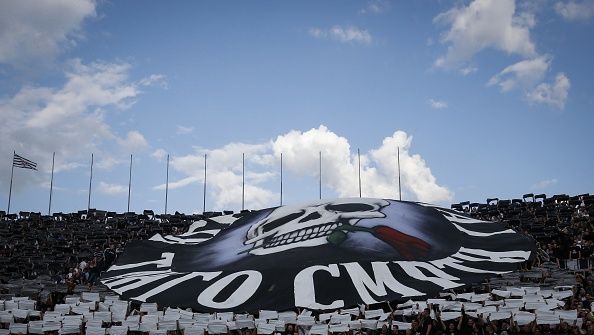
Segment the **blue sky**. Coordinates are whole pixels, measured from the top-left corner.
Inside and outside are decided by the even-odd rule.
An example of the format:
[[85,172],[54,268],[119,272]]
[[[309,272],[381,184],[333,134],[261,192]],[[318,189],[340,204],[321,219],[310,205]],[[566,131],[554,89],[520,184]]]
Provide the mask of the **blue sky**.
[[134,154],[131,210],[153,209],[163,213],[166,154],[170,154],[169,212],[202,212],[203,155],[208,154],[206,210],[241,209],[242,152],[246,158],[246,208],[258,208],[279,205],[279,154],[283,153],[284,204],[318,198],[318,158],[322,151],[323,197],[358,196],[358,148],[362,156],[362,195],[397,198],[396,153],[400,146],[403,198],[447,205],[464,200],[484,202],[487,197],[514,198],[526,193],[579,194],[594,190],[594,134],[590,129],[594,123],[594,65],[594,0],[368,1],[187,1],[165,2],[68,0],[50,1],[8,1],[0,3],[0,136],[0,188],[0,203],[7,204],[13,150],[39,164],[39,172],[15,169],[11,211],[26,210],[47,212],[52,152],[57,152],[52,211],[86,210],[90,155],[94,154],[92,207],[123,212],[127,207],[129,154]]

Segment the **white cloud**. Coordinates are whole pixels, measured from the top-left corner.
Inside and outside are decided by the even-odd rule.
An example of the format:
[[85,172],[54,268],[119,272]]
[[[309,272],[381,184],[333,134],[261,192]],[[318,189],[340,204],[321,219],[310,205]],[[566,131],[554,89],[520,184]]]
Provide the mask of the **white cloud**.
[[[137,130],[133,130],[123,136],[114,131],[105,120],[105,115],[115,110],[120,110],[129,107],[139,95],[138,84],[129,80],[128,73],[130,68],[129,64],[96,63],[84,64],[79,60],[72,60],[65,76],[65,83],[60,87],[23,87],[13,96],[0,99],[0,144],[0,157],[10,157],[13,148],[38,163],[42,171],[51,166],[51,152],[56,151],[56,171],[73,168],[82,165],[87,166],[91,153],[95,153],[95,163],[97,167],[109,168],[121,162],[117,157],[125,157],[132,150],[144,149],[148,145],[142,134]],[[9,167],[0,164],[0,182],[5,185],[10,174]],[[36,178],[44,178],[41,174]]]
[[99,183],[98,190],[99,192],[105,194],[110,195],[114,195],[123,194],[128,192],[128,187],[127,185],[115,184],[107,183],[102,181]]
[[[168,188],[171,190],[184,187],[190,185],[194,184],[203,183],[204,179],[200,176],[189,176],[191,177],[187,177],[177,180],[178,181],[169,182]],[[161,184],[154,187],[153,188],[153,189],[158,190],[165,190],[166,188],[166,184]],[[204,170],[202,170],[203,174]]]
[[81,27],[84,19],[96,16],[96,2],[92,0],[64,0],[48,1],[26,0],[5,0],[0,5],[0,63],[5,63],[20,66],[50,61],[59,54],[62,49],[75,45],[82,37]]
[[167,156],[167,151],[161,148],[157,148],[159,149],[154,150],[151,156],[159,161],[163,161]]
[[448,107],[448,106],[447,102],[443,101],[442,101],[431,99],[430,98],[428,102],[432,109],[444,109]]
[[[267,168],[274,160],[270,154],[270,143],[257,144],[231,143],[219,148],[210,150],[198,148],[195,153],[183,156],[174,156],[171,160],[171,167],[187,176],[179,180],[170,183],[168,188],[173,189],[204,182],[204,154],[207,154],[207,188],[210,195],[214,195],[215,203],[214,208],[228,208],[239,205],[241,200],[242,162],[242,153],[246,158],[246,163],[250,163],[253,170],[246,174],[246,182],[245,197],[247,208],[262,208],[270,206],[272,199],[277,198],[275,194],[260,185],[276,175],[269,173],[258,173],[259,169]],[[158,185],[154,189],[164,189],[165,185]]]
[[[562,109],[564,107],[570,85],[569,79],[562,73],[558,74],[553,84],[544,82],[546,75],[551,68],[552,56],[538,54],[530,36],[530,31],[535,25],[534,13],[540,10],[540,4],[530,3],[520,3],[521,12],[517,12],[515,0],[475,0],[466,6],[455,7],[435,17],[434,22],[447,25],[448,29],[441,35],[441,42],[449,47],[446,54],[441,56],[434,62],[434,67],[455,68],[463,67],[460,71],[464,76],[474,72],[477,68],[467,65],[476,53],[488,48],[498,50],[510,54],[522,56],[524,59],[506,67],[500,72],[491,77],[486,86],[498,86],[502,92],[506,92],[518,89],[523,90],[527,101],[531,103],[542,103]],[[578,5],[572,1],[568,3],[556,3],[556,10],[564,15],[572,16]]]
[[189,134],[193,132],[194,131],[194,127],[189,127],[178,125],[176,127],[176,133],[182,135]]
[[478,71],[478,68],[474,66],[468,66],[461,69],[460,68],[460,73],[464,76],[466,76],[474,73]]
[[441,36],[441,43],[448,45],[447,53],[436,60],[434,65],[438,67],[457,67],[465,64],[477,53],[484,49],[491,48],[503,51],[509,54],[515,54],[527,57],[536,56],[535,46],[530,37],[530,29],[536,24],[533,15],[526,13],[516,13],[515,0],[476,0],[464,7],[455,7],[435,17],[434,22],[450,26]]
[[540,190],[545,189],[556,184],[557,184],[558,180],[553,178],[554,179],[549,179],[540,181],[534,184],[531,188],[534,190]]
[[496,85],[500,86],[501,91],[506,92],[518,88],[533,87],[536,83],[541,82],[549,69],[551,62],[551,58],[547,56],[541,56],[535,58],[523,60],[507,67],[499,73],[492,77],[487,84],[489,86]]
[[[279,137],[272,143],[276,158],[282,153],[288,170],[294,173],[302,175],[317,176],[318,157],[317,153],[321,150],[324,163],[322,174],[327,177],[322,179],[326,185],[334,190],[342,197],[358,195],[358,164],[356,154],[352,152],[347,139],[339,136],[323,126],[305,132],[293,131]],[[411,155],[409,151],[412,138],[402,131],[397,131],[390,137],[385,138],[381,146],[361,156],[361,168],[362,190],[363,196],[382,197],[394,197],[395,182],[397,178],[395,169],[397,157],[397,149],[400,145],[400,155],[402,171],[402,182],[403,190],[418,200],[430,202],[448,200],[452,198],[452,193],[444,187],[437,185],[434,177],[422,158],[418,155]]]
[[327,32],[326,31],[319,28],[310,28],[308,31],[308,33],[312,36],[316,38],[323,38],[327,36]]
[[120,140],[121,146],[130,152],[135,152],[144,150],[148,147],[148,143],[143,135],[137,130],[132,130],[134,131],[129,131],[125,139]]
[[524,60],[509,66],[491,78],[487,84],[489,86],[498,85],[502,92],[506,92],[517,89],[521,89],[524,93],[526,100],[531,103],[536,103],[545,104],[556,108],[563,109],[567,98],[570,87],[570,81],[564,73],[558,73],[553,83],[542,82],[551,66],[551,58],[548,56],[541,56],[531,59]]
[[100,169],[109,170],[116,166],[125,162],[126,161],[120,158],[117,158],[108,154],[104,154],[102,155],[94,155],[94,166]]
[[311,28],[307,31],[313,37],[321,39],[324,38],[328,38],[344,43],[351,43],[370,44],[373,39],[371,35],[367,30],[352,26],[343,27],[339,25],[335,25],[329,29]]
[[168,88],[168,84],[167,83],[164,75],[160,74],[152,74],[147,77],[143,78],[139,81],[139,84],[143,86],[159,86],[164,89]]
[[[453,193],[445,187],[438,185],[436,179],[427,165],[424,159],[418,154],[412,154],[410,151],[412,141],[412,137],[401,131],[397,131],[390,137],[386,137],[379,148],[370,152],[373,161],[377,164],[378,168],[388,180],[392,178],[394,167],[397,166],[397,148],[400,147],[400,156],[402,187],[404,191],[413,195],[416,200],[427,202],[439,202],[450,201],[453,197]],[[385,186],[389,190],[391,182]]]
[[387,0],[372,0],[367,2],[367,4],[364,8],[359,11],[360,14],[380,14],[385,12],[390,9],[391,5],[389,1]]
[[[225,208],[238,207],[241,201],[241,156],[244,152],[250,167],[246,174],[246,208],[259,208],[273,206],[279,195],[265,188],[265,183],[278,178],[276,171],[281,152],[283,156],[283,164],[287,172],[298,176],[314,178],[318,176],[319,152],[322,152],[323,184],[343,197],[358,195],[358,165],[356,153],[351,148],[347,139],[336,134],[323,126],[305,132],[294,130],[280,136],[269,142],[257,144],[232,143],[217,149],[197,149],[195,153],[172,158],[172,167],[186,177],[169,184],[170,189],[203,182],[204,166],[204,154],[208,154],[208,186],[209,198],[214,198],[216,208]],[[424,160],[419,155],[410,153],[412,138],[402,131],[397,131],[390,137],[385,138],[381,146],[366,153],[361,154],[362,196],[395,198],[397,185],[396,165],[398,145],[400,148],[400,156],[402,171],[402,186],[406,198],[430,202],[450,201],[454,195],[446,187],[438,185],[436,179]],[[165,185],[157,185],[155,189],[164,189]]]
[[540,103],[561,109],[564,108],[570,86],[570,80],[566,77],[564,73],[557,73],[554,83],[541,83],[532,90],[526,93],[527,100],[532,103]]
[[578,1],[557,2],[555,5],[555,11],[566,20],[571,21],[585,21],[591,19],[594,15],[594,1],[590,0]]
[[[130,106],[139,92],[135,84],[127,82],[130,64],[94,63],[87,65],[83,63],[78,59],[71,61],[70,68],[66,74],[67,81],[63,88],[58,90],[44,89],[42,94],[38,94],[40,101],[29,101],[37,106],[27,106],[31,109],[31,114],[27,121],[26,126],[32,128],[45,128],[57,125],[62,122],[72,122],[72,117],[80,116],[91,111],[88,109],[111,105],[121,108],[126,108]],[[34,99],[35,95],[31,88],[25,88],[18,94],[28,94],[21,98]],[[96,113],[93,119],[97,120],[101,119],[101,113]]]

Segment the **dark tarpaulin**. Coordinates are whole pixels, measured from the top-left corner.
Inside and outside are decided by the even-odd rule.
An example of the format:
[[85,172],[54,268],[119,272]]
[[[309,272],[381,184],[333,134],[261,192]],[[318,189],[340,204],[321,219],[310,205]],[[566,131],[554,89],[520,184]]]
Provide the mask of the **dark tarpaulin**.
[[116,262],[102,277],[101,281],[124,298],[157,303],[161,306],[190,307],[198,311],[256,311],[261,309],[284,310],[298,306],[313,309],[334,309],[352,306],[359,303],[429,298],[444,290],[478,282],[494,275],[515,270],[521,262],[529,259],[534,249],[533,240],[499,224],[477,220],[451,210],[418,203],[368,198],[321,200],[299,206],[285,206],[257,211],[241,216],[222,216],[194,223],[188,233],[178,236],[155,236],[151,240],[130,242]]

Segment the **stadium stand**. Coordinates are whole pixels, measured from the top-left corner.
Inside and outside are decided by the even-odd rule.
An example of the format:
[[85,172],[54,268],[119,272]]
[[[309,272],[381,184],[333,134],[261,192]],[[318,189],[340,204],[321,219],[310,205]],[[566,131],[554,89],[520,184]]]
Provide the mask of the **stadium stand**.
[[523,265],[519,270],[464,289],[445,292],[438,297],[421,301],[392,302],[322,313],[304,310],[284,311],[254,311],[250,314],[216,313],[210,314],[130,301],[122,301],[96,281],[99,276],[116,258],[129,240],[149,238],[156,233],[176,235],[185,232],[194,221],[224,214],[220,212],[211,212],[200,215],[155,215],[153,211],[145,210],[142,214],[130,213],[119,214],[100,210],[80,211],[76,213],[54,213],[51,217],[27,211],[9,215],[0,210],[0,335],[17,334],[57,334],[122,335],[126,334],[173,335],[231,334],[235,335],[270,334],[294,335],[361,334],[500,334],[594,334],[592,307],[594,285],[591,274],[594,213],[594,196],[583,194],[578,196],[533,194],[524,194],[522,198],[512,199],[489,198],[485,203],[461,202],[450,207],[477,218],[500,222],[534,237],[538,244],[538,252],[532,263]]

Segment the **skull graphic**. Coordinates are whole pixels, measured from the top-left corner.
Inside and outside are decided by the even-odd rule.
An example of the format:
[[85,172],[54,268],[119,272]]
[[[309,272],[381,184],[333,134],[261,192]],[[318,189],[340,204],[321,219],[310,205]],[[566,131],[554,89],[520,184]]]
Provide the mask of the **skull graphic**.
[[333,201],[321,201],[298,207],[288,206],[276,208],[266,217],[253,224],[247,232],[247,238],[244,244],[252,244],[249,254],[258,255],[266,255],[300,247],[309,247],[327,244],[327,237],[338,228],[345,225],[354,226],[362,219],[381,218],[386,217],[379,209],[389,205],[388,201],[381,199],[347,198]]

